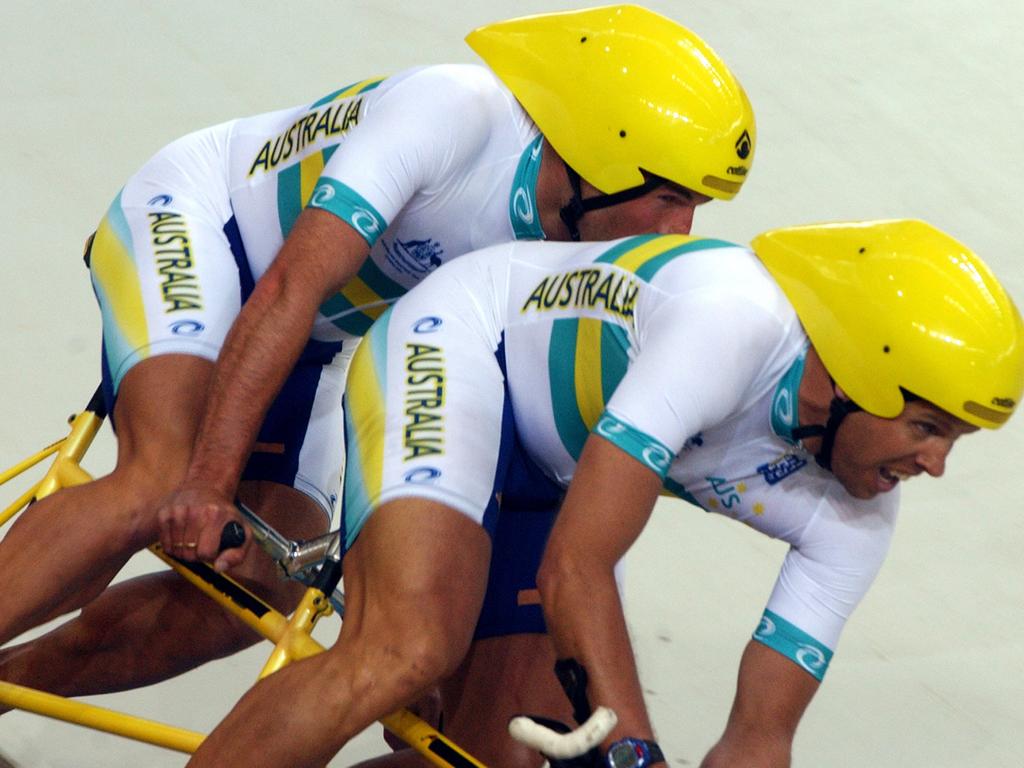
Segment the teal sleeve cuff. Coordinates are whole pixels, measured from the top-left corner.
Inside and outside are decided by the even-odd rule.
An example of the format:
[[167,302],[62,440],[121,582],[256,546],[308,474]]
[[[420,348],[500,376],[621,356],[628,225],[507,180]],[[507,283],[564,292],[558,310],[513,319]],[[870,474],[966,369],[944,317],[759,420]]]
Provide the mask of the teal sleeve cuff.
[[664,481],[674,456],[673,452],[661,442],[605,411],[593,429],[596,433],[651,469]]
[[776,651],[792,661],[820,682],[823,678],[833,655],[833,651],[797,627],[771,611],[766,609],[757,629],[753,635],[753,639]]
[[318,181],[310,200],[309,207],[322,209],[339,217],[359,233],[366,241],[372,247],[388,225],[379,212],[357,192],[339,181],[326,177],[321,177]]

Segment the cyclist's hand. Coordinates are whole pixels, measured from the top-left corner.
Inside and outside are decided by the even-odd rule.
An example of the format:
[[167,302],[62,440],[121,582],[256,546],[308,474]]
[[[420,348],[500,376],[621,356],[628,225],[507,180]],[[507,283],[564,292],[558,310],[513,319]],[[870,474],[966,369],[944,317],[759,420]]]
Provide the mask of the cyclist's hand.
[[200,560],[212,562],[216,571],[222,572],[239,565],[244,559],[250,546],[251,536],[246,535],[242,545],[222,550],[221,538],[226,526],[232,523],[241,524],[241,518],[232,500],[205,488],[197,488],[184,486],[163,501],[158,512],[160,527],[160,541],[165,551],[182,560]]

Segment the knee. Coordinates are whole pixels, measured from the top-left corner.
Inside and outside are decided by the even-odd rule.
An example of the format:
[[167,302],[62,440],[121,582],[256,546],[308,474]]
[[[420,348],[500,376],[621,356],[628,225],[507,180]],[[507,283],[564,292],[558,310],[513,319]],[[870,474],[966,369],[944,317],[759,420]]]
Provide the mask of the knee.
[[422,626],[415,633],[405,632],[399,637],[400,641],[387,650],[394,655],[396,669],[400,670],[404,688],[417,694],[453,673],[468,649],[468,643],[463,642],[461,637],[426,626]]
[[436,627],[423,622],[411,621],[406,618],[392,620],[382,628],[370,629],[335,645],[330,652],[341,677],[345,676],[345,669],[351,670],[355,697],[373,691],[389,690],[389,698],[402,705],[408,704],[455,670],[465,653],[467,643]]
[[94,504],[90,517],[91,525],[102,525],[105,521],[110,545],[118,549],[136,550],[151,544],[158,535],[157,511],[159,504],[175,487],[178,478],[185,470],[164,472],[154,467],[139,462],[119,460],[117,468],[108,475],[95,481],[96,490],[100,493],[98,503]]

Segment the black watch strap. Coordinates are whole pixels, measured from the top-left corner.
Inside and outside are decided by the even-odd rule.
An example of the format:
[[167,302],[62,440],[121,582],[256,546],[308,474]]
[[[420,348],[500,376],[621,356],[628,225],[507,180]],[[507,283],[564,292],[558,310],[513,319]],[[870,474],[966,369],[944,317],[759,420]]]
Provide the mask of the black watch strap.
[[649,751],[652,765],[665,762],[665,757],[660,747],[656,742],[644,740],[644,743]]

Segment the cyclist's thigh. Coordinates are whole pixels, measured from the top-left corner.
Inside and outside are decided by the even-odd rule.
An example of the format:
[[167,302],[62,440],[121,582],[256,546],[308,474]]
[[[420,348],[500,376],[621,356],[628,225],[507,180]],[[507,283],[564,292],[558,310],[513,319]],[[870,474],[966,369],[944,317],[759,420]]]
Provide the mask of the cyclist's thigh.
[[508,734],[508,721],[513,716],[526,713],[540,715],[572,724],[572,709],[553,671],[556,658],[549,636],[540,634],[517,634],[475,641],[457,673],[441,686],[445,734],[489,765],[515,766],[540,764],[537,753],[514,741]]
[[505,456],[512,431],[512,416],[502,371],[500,333],[481,316],[471,297],[456,290],[440,297],[425,289],[408,294],[376,322],[355,352],[345,398],[347,456],[342,523],[349,547],[374,509],[389,501],[411,497],[430,499],[457,510],[492,532],[496,508],[493,502],[507,464]]
[[185,470],[204,407],[208,385],[213,371],[213,363],[205,358],[181,354],[154,356],[132,367],[123,379],[114,407],[112,420],[115,424],[118,444],[118,471],[125,472],[133,468],[147,469],[154,475],[153,484],[164,486],[176,482]]

